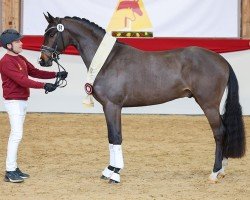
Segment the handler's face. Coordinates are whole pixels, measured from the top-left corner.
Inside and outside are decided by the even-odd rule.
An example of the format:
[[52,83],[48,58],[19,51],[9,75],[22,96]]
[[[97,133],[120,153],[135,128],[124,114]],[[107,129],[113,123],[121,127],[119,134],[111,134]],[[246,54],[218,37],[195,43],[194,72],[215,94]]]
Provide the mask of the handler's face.
[[18,41],[13,41],[12,44],[14,52],[19,53],[21,53],[23,49],[22,48],[23,42],[22,44],[21,40],[16,40]]

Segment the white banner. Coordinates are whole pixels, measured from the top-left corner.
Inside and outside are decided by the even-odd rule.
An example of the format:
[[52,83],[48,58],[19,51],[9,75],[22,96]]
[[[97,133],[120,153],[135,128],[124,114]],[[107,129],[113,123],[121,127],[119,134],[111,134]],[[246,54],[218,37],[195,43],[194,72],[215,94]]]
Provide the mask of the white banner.
[[[240,5],[239,0],[110,0],[106,1],[100,0],[72,0],[68,1],[56,0],[42,0],[38,1],[32,0],[23,0],[23,5],[22,14],[23,18],[22,22],[23,32],[24,35],[43,35],[47,23],[42,13],[50,12],[54,16],[60,17],[69,16],[76,16],[81,18],[85,18],[97,24],[106,30],[110,24],[112,25],[112,20],[121,20],[120,24],[125,29],[134,29],[142,27],[146,28],[151,31],[155,37],[239,37],[239,27]],[[113,27],[123,31],[120,27],[113,25]]]

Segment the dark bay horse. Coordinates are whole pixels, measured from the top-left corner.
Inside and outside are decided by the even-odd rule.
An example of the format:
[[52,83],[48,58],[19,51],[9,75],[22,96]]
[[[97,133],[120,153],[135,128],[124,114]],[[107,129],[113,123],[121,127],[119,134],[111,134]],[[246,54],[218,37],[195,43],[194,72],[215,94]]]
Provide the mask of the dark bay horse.
[[[109,164],[102,173],[102,178],[109,179],[111,183],[115,183],[120,182],[120,170],[124,167],[122,150],[121,111],[123,107],[133,107],[159,104],[179,98],[185,97],[194,98],[204,112],[212,129],[216,145],[215,154],[215,163],[211,174],[209,178],[212,182],[216,182],[219,174],[225,176],[225,168],[228,158],[239,158],[245,155],[245,134],[241,106],[239,102],[238,85],[237,79],[233,70],[229,63],[220,55],[211,51],[197,47],[191,47],[162,52],[145,52],[116,41],[104,64],[98,74],[93,85],[93,97],[102,104],[107,124],[110,155],[110,160]],[[45,16],[49,24],[45,32],[43,45],[40,60],[41,66],[51,66],[54,58],[68,46],[73,45],[79,52],[85,64],[88,69],[97,50],[106,32],[105,30],[85,19],[81,19],[76,17],[55,18],[49,14]],[[228,91],[224,114],[220,116],[219,107],[224,92],[227,87]],[[62,24],[65,28],[60,31],[56,28],[58,24]]]

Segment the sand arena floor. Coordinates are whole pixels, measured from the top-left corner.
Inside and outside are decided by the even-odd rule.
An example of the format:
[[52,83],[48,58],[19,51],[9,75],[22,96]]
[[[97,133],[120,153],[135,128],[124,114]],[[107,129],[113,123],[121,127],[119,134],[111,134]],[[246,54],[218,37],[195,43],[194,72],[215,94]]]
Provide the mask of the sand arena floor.
[[[121,183],[117,185],[111,185],[100,179],[101,172],[108,163],[109,157],[106,125],[103,114],[94,115],[72,114],[47,114],[27,113],[25,125],[25,133],[19,151],[19,162],[20,168],[30,173],[31,178],[20,184],[13,184],[0,181],[0,200],[20,199],[31,200],[43,199],[47,200],[68,199],[103,199],[121,199],[132,200],[136,199],[198,200],[216,199],[223,200],[250,200],[250,159],[249,152],[243,159],[230,159],[226,177],[215,184],[210,184],[207,179],[213,167],[215,145],[211,131],[205,116],[141,115],[123,115],[122,119],[123,129],[123,147],[125,167],[121,174]],[[6,149],[9,132],[9,125],[6,113],[0,113],[0,164],[1,168],[0,177],[4,177]],[[246,132],[250,133],[250,117],[245,117]],[[247,147],[250,143],[249,133],[247,136]]]

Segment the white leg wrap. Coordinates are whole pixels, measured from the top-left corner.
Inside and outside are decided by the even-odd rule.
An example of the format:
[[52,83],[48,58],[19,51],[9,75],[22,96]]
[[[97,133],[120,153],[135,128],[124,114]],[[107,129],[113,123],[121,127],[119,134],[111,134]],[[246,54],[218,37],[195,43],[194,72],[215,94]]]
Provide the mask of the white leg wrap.
[[216,182],[218,181],[217,177],[220,171],[220,170],[217,172],[212,172],[209,177],[210,180]]
[[113,146],[115,146],[113,144],[109,144],[110,159],[110,165],[114,167],[115,165],[115,154]]
[[228,164],[228,159],[227,158],[223,158],[222,163],[222,167],[226,167]]
[[113,173],[110,178],[111,179],[120,183],[120,174],[116,173]]
[[108,178],[110,178],[113,173],[114,172],[110,170],[106,167],[102,173],[102,175]]
[[223,178],[225,175],[225,168],[228,164],[228,160],[227,158],[223,158],[222,163],[222,168],[217,172],[212,172],[209,177],[210,180],[214,182],[217,182],[218,180],[218,175],[221,175]]
[[228,164],[228,159],[227,158],[223,158],[222,163],[222,170],[221,168],[220,173],[223,177],[224,176],[226,175],[225,170],[225,169]]
[[114,154],[115,160],[115,165],[114,167],[123,169],[122,168],[124,167],[124,163],[123,158],[122,149],[121,145],[113,145]]

